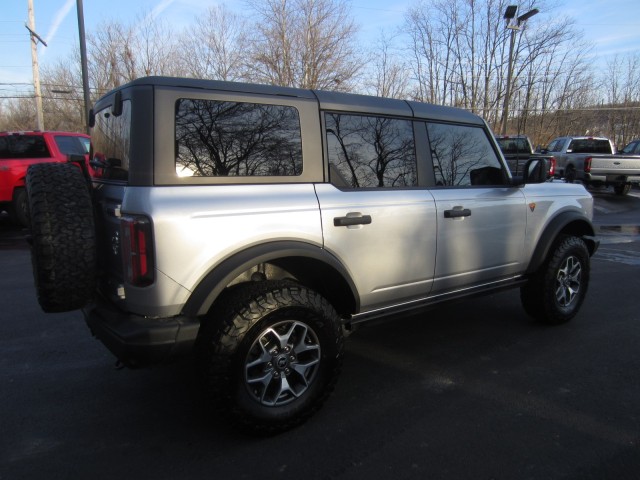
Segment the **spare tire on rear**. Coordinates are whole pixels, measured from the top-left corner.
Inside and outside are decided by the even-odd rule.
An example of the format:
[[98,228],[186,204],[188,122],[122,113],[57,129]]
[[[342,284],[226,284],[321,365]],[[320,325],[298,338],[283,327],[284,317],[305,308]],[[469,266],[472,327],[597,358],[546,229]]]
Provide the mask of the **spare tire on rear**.
[[96,282],[96,240],[94,216],[91,195],[87,183],[79,167],[71,163],[42,163],[33,165],[29,168],[26,179],[32,241],[32,263],[36,290],[39,303],[45,312],[62,312],[78,309],[86,305],[93,298]]

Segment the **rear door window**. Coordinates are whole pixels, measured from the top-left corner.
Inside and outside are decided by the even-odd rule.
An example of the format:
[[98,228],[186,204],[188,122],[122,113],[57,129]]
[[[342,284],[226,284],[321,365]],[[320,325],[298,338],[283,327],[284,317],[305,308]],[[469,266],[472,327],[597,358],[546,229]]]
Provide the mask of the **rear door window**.
[[331,182],[337,186],[349,188],[388,187],[412,187],[418,185],[417,177],[416,158],[412,122],[408,120],[375,116],[353,115],[326,113],[325,119]]

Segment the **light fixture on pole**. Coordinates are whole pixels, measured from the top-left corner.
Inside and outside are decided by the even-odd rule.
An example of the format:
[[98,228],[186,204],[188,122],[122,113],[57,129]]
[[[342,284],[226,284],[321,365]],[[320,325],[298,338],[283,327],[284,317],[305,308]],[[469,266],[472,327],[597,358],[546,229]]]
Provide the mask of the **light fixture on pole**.
[[506,134],[510,98],[511,94],[511,88],[513,69],[513,52],[515,44],[515,33],[521,30],[525,21],[540,12],[536,7],[515,19],[518,7],[515,5],[509,5],[506,9],[503,17],[506,21],[506,28],[510,30],[510,40],[508,62],[508,68],[506,89],[503,108],[502,123],[502,135]]

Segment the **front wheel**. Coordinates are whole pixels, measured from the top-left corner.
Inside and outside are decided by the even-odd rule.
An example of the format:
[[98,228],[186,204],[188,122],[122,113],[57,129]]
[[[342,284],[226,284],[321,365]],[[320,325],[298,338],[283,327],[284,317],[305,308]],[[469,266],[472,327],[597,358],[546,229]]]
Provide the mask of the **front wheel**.
[[14,192],[12,204],[10,213],[14,223],[23,227],[29,227],[29,211],[27,194],[25,188],[16,188]]
[[562,236],[557,241],[548,258],[525,286],[521,287],[521,301],[527,313],[539,321],[548,324],[560,324],[571,320],[578,312],[585,297],[589,282],[590,268],[590,259],[588,250],[585,243],[581,238],[573,236]]
[[233,420],[242,428],[258,434],[274,434],[291,428],[303,422],[319,408],[334,388],[341,368],[343,349],[342,327],[337,313],[325,299],[315,292],[292,282],[267,281],[238,287],[220,299],[203,326],[198,348],[201,367],[204,374],[204,386],[209,398],[231,413]]

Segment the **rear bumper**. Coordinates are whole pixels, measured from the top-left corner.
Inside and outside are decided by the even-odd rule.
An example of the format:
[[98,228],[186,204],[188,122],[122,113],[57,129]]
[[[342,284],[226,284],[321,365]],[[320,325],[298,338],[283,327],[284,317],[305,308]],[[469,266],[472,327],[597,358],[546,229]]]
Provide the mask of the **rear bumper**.
[[592,182],[600,182],[610,184],[615,184],[636,183],[640,181],[640,176],[636,175],[614,174],[607,174],[591,173],[589,174],[585,174],[585,180]]
[[179,316],[167,318],[148,318],[123,312],[119,310],[104,300],[100,300],[84,308],[83,312],[86,322],[94,336],[98,339],[125,365],[133,367],[157,363],[170,358],[191,352],[195,344],[200,325],[199,320],[191,317]]

